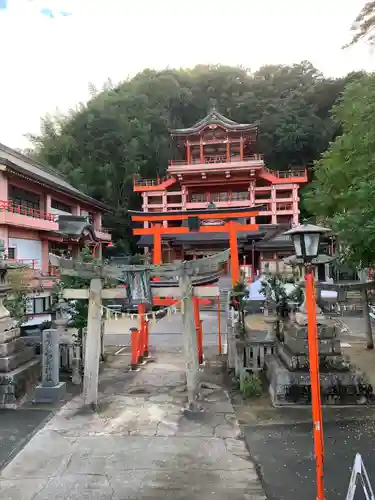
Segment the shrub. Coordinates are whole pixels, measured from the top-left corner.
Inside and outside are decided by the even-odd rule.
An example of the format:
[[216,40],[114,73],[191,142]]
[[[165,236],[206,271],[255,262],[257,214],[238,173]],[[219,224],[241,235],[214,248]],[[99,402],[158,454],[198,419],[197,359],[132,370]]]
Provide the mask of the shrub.
[[239,383],[239,387],[241,394],[244,399],[254,397],[258,397],[262,395],[263,390],[261,378],[256,374],[251,374],[244,372],[240,379]]

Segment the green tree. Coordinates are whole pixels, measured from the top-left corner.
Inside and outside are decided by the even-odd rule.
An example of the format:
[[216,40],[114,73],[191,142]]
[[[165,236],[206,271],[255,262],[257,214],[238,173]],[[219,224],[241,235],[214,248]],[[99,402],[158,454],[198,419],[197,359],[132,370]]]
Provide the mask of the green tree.
[[375,34],[374,30],[375,26],[375,0],[371,0],[367,1],[354,21],[351,27],[351,32],[352,30],[353,34],[351,41],[344,47],[347,47],[355,44],[364,38],[370,45],[375,45]]
[[[71,321],[70,323],[71,327],[76,328],[78,332],[78,337],[81,338],[83,329],[87,327],[88,315],[88,300],[81,299],[83,300],[73,300],[69,302],[71,309]],[[56,303],[65,288],[84,289],[89,289],[90,285],[90,279],[77,276],[62,275],[61,279],[55,283],[54,297]],[[81,252],[77,260],[77,262],[99,264],[93,258],[89,248],[85,247]],[[114,284],[111,280],[104,280],[103,287],[108,288]]]
[[54,167],[63,174],[76,186],[101,201],[113,206],[114,212],[104,218],[104,224],[111,228],[117,249],[135,252],[127,210],[140,208],[141,196],[133,193],[132,178],[135,173],[147,178],[165,175],[169,160],[180,155],[169,135],[169,129],[190,126],[205,115],[214,102],[220,112],[239,122],[257,122],[261,125],[259,150],[264,154],[268,166],[278,169],[312,164],[327,147],[337,131],[329,113],[332,106],[345,86],[345,79],[327,79],[307,61],[291,66],[273,65],[264,67],[253,73],[244,68],[238,67],[200,65],[190,69],[156,71],[148,69],[115,87],[109,84],[100,92],[92,88],[90,101],[64,115],[48,116],[43,119],[40,136],[31,137],[34,147],[33,155],[39,160]]
[[375,75],[365,75],[359,80],[355,80],[347,86],[339,104],[334,107],[334,116],[336,123],[342,128],[342,134],[335,139],[314,168],[315,179],[308,188],[305,201],[308,210],[332,227],[338,236],[341,246],[341,254],[342,260],[353,267],[373,267],[375,263],[375,206],[374,202],[375,182],[375,123],[373,118],[375,111]]

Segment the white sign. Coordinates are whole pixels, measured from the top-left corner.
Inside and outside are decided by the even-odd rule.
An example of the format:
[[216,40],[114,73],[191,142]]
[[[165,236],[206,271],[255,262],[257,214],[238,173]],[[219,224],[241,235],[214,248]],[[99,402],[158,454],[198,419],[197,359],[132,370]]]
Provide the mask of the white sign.
[[354,462],[351,476],[347,494],[346,496],[346,500],[354,500],[358,479],[359,478],[361,483],[362,489],[366,500],[375,500],[374,494],[371,486],[370,481],[361,456],[360,454],[357,454]]

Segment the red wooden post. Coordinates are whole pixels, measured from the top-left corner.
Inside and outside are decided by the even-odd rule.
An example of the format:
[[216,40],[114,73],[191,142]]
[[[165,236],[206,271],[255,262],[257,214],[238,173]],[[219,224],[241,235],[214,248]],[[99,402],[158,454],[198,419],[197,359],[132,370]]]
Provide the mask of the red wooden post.
[[146,308],[145,304],[139,304],[138,308],[138,312],[140,316],[140,329],[141,333],[142,351],[142,355],[143,359],[147,357],[148,355],[148,323],[146,320]]
[[218,351],[220,356],[222,353],[222,348],[221,329],[221,310],[220,312],[221,304],[221,299],[219,294],[218,299]]
[[132,370],[136,370],[137,369],[138,357],[139,347],[138,349],[139,340],[139,333],[137,328],[133,327],[131,329],[130,327],[131,337],[131,366]]
[[199,363],[203,363],[203,340],[202,323],[200,319],[199,302],[199,301],[198,297],[193,297],[194,314],[194,318],[197,335],[197,349],[198,361]]
[[318,343],[316,313],[316,300],[314,290],[314,278],[311,266],[306,269],[305,279],[306,285],[306,302],[308,318],[308,334],[309,356],[311,388],[312,404],[313,429],[314,445],[314,451],[316,463],[316,474],[317,500],[325,500],[323,472],[324,452],[323,424],[321,406],[320,383],[318,349]]
[[139,321],[140,325],[139,336],[139,347],[138,362],[141,363],[143,362],[144,352],[145,343],[144,340],[144,316],[145,308],[144,304],[139,304],[138,307]]
[[147,358],[149,355],[149,321],[148,323],[145,319],[144,322],[144,358]]
[[240,280],[240,267],[238,253],[237,232],[236,225],[237,224],[233,221],[228,222],[229,234],[229,238],[231,258],[231,264],[232,286]]

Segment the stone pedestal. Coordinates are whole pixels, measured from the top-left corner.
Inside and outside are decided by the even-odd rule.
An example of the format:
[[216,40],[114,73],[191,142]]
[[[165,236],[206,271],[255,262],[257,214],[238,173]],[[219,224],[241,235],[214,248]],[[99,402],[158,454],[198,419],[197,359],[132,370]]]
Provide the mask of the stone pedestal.
[[20,336],[20,329],[13,326],[14,322],[8,318],[2,318],[0,321],[0,408],[15,408],[18,402],[35,384],[38,380],[40,375],[40,363],[39,359],[35,357],[35,352],[33,348],[27,346],[25,342]]
[[[311,390],[309,368],[309,358],[307,318],[304,312],[296,313],[296,319],[285,325],[283,342],[276,341],[276,354],[267,356],[265,361],[267,376],[270,384],[269,390],[274,406],[296,404],[311,404]],[[321,393],[322,404],[361,404],[372,401],[373,397],[372,388],[363,375],[351,367],[342,355],[340,342],[336,337],[337,325],[331,320],[326,319],[319,314],[317,318],[318,330],[318,340]]]
[[36,387],[34,403],[52,403],[60,400],[66,395],[66,386],[65,382],[59,382],[59,341],[60,331],[53,329],[47,329],[42,332],[42,383]]
[[269,315],[264,315],[264,321],[267,326],[267,330],[266,341],[272,342],[276,340],[276,328],[277,316],[273,314]]
[[0,408],[16,408],[22,398],[35,384],[38,380],[40,375],[40,363],[39,359],[35,357],[35,349],[28,346],[20,336],[20,330],[16,325],[15,320],[11,319],[9,312],[4,305],[4,300],[9,292],[10,288],[7,282],[7,275],[8,267],[19,267],[19,265],[14,263],[9,263],[0,256]]

